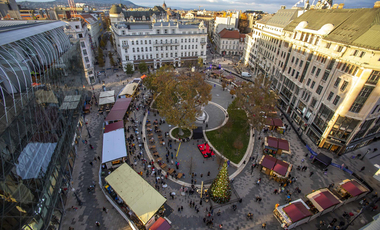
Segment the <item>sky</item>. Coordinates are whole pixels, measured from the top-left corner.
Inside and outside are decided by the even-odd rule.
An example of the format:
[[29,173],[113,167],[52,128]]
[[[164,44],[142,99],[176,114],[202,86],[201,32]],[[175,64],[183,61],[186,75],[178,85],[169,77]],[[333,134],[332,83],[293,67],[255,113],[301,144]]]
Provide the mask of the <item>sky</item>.
[[[265,12],[271,13],[275,13],[279,9],[281,5],[285,5],[288,10],[290,8],[297,3],[296,0],[230,0],[191,0],[193,1],[185,0],[166,0],[166,6],[173,8],[194,9],[200,9],[198,8],[209,10],[243,10],[241,11],[250,10],[261,10]],[[375,0],[343,0],[339,1],[332,1],[335,3],[345,3],[344,8],[372,8],[374,4]],[[151,7],[155,5],[162,5],[163,1],[151,0],[132,0],[130,1],[137,5]],[[45,0],[29,0],[27,1],[40,2]],[[80,3],[80,0],[75,0],[76,3]],[[302,6],[305,4],[301,3],[297,6]],[[25,1],[23,0],[15,0],[18,2]],[[310,0],[310,4],[312,4],[313,0]],[[314,0],[315,5],[318,0]]]

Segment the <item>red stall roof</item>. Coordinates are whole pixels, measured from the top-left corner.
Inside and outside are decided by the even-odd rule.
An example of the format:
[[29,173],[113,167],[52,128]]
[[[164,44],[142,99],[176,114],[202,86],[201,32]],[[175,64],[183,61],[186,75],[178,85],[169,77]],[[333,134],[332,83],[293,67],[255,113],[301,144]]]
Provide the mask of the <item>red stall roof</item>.
[[285,176],[287,172],[289,166],[290,165],[282,161],[278,160],[277,160],[276,164],[273,169],[273,171],[277,172],[278,173],[283,176]]
[[312,216],[312,214],[302,202],[295,202],[283,208],[284,212],[288,215],[292,222],[294,223],[307,217]]
[[350,181],[340,186],[344,189],[352,196],[354,197],[359,195],[365,192],[360,188],[364,188],[356,181]]
[[267,118],[265,124],[271,126],[275,125],[274,124],[273,120],[271,118]]
[[105,128],[104,133],[106,133],[120,129],[124,128],[124,126],[123,121],[120,121],[113,123],[105,126]]
[[109,114],[107,116],[105,120],[106,121],[115,121],[122,120],[125,114],[128,109],[131,102],[132,98],[119,98],[115,103]]
[[148,229],[151,230],[169,230],[171,228],[170,224],[163,218],[161,217]]
[[143,79],[147,77],[146,75],[143,75],[139,78]]
[[278,141],[278,148],[284,150],[289,151],[289,144],[287,140],[281,139],[277,139]]
[[268,146],[274,148],[278,148],[278,145],[277,138],[268,136],[267,138]]
[[264,159],[262,160],[261,165],[264,167],[272,170],[275,165],[277,159],[268,155],[265,155]]
[[328,209],[328,208],[337,204],[341,202],[331,194],[332,193],[328,191],[324,191],[314,196],[313,199],[324,209]]
[[281,119],[277,118],[275,118],[273,119],[274,125],[274,126],[283,127],[283,123]]

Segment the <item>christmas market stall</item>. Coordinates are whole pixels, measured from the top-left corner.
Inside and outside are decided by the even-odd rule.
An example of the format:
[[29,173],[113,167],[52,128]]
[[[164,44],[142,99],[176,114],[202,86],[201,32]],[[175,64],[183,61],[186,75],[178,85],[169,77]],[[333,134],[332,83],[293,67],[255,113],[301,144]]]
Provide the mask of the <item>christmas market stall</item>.
[[277,118],[267,118],[265,123],[266,127],[270,130],[274,130],[281,134],[284,133],[285,127],[281,119]]
[[289,154],[290,156],[290,148],[288,140],[282,139],[277,138],[269,136],[267,137],[265,137],[265,142],[264,151],[263,149],[264,154],[269,154],[273,155],[280,154]]
[[367,195],[370,191],[369,189],[354,179],[347,179],[342,181],[339,185],[334,188],[332,192],[339,197],[340,200],[345,204],[349,203],[353,201],[358,200]]
[[264,155],[260,161],[261,169],[261,171],[267,175],[268,175],[277,182],[285,182],[288,180],[289,174],[292,169],[292,164],[280,160],[268,155]]
[[105,91],[100,93],[99,98],[99,112],[107,111],[108,110],[112,107],[115,102],[115,91],[113,90],[111,91]]
[[166,200],[162,195],[147,182],[146,182],[144,178],[137,173],[127,164],[123,164],[105,178],[106,184],[105,186],[111,187],[113,192],[114,192],[112,198],[117,201],[125,213],[128,213],[132,220],[140,222],[141,223],[136,225],[144,225],[145,227],[152,226],[156,219],[155,220],[156,213],[162,209]]
[[273,212],[273,213],[275,217],[280,223],[282,228],[287,229],[292,229],[300,225],[308,222],[313,214],[310,212],[310,208],[307,205],[302,199],[299,199],[287,204],[280,206],[276,205],[276,207]]
[[127,152],[125,142],[125,135],[123,121],[119,121],[105,126],[103,136],[102,162],[107,169],[119,167],[118,166],[125,162],[127,156]]
[[172,223],[169,220],[164,217],[165,218],[161,217],[160,217],[147,229],[152,230],[169,230],[171,227],[170,223]]
[[334,210],[339,207],[343,204],[342,201],[329,190],[325,188],[313,192],[307,195],[306,194],[307,199],[306,203],[310,208],[313,213],[315,213],[312,218],[313,219],[317,217],[325,214]]

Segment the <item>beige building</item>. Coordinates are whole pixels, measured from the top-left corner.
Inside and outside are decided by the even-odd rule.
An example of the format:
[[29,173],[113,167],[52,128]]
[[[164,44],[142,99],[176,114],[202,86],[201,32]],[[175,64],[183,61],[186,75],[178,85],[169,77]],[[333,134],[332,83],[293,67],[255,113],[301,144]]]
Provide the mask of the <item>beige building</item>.
[[[272,81],[272,88],[278,92],[281,110],[290,117],[300,130],[318,146],[340,154],[368,144],[380,135],[380,87],[378,83],[380,76],[380,37],[378,33],[380,28],[377,22],[380,12],[379,7],[370,9],[337,9],[309,10],[301,15],[298,11],[294,18],[285,17],[285,21],[281,22],[280,18],[277,14],[267,21],[259,22],[247,41],[244,58],[246,64],[252,67],[256,74],[262,72]],[[280,23],[286,23],[286,26],[275,26],[273,22]]]
[[242,55],[242,54],[244,50],[244,44],[245,34],[240,34],[238,30],[223,29],[222,31],[215,36],[215,40],[214,40],[217,50],[218,53],[224,55]]

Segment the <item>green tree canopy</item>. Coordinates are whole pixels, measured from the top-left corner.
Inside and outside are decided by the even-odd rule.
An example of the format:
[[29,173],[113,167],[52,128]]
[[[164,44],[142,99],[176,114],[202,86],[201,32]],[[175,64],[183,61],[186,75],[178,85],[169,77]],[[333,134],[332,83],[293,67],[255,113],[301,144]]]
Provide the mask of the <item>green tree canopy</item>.
[[127,63],[124,67],[124,70],[127,75],[130,75],[134,73],[133,69],[133,65],[131,63]]
[[254,84],[246,82],[244,82],[241,86],[236,88],[237,104],[241,108],[242,108],[246,111],[248,118],[248,122],[251,126],[257,130],[260,130],[264,128],[267,118],[273,118],[275,115],[276,106],[277,102],[276,95],[270,88],[270,82],[267,78],[266,80],[263,75],[260,75],[255,78]]
[[142,73],[147,72],[148,68],[146,63],[143,61],[141,62],[140,62],[138,66],[140,74],[141,73],[142,75]]
[[179,126],[180,129],[185,128],[191,129],[195,128],[194,124],[196,120],[196,116],[200,111],[201,107],[207,105],[211,98],[211,92],[212,86],[204,82],[204,81],[200,73],[180,74],[172,71],[172,67],[165,66],[161,68],[153,74],[144,79],[144,83],[153,93],[157,107],[161,115],[166,118],[166,120],[170,125]]
[[212,183],[210,189],[209,188],[210,197],[214,202],[219,203],[225,203],[229,201],[231,197],[231,190],[230,183],[228,175],[227,166],[227,161],[225,161],[222,167],[217,176]]

